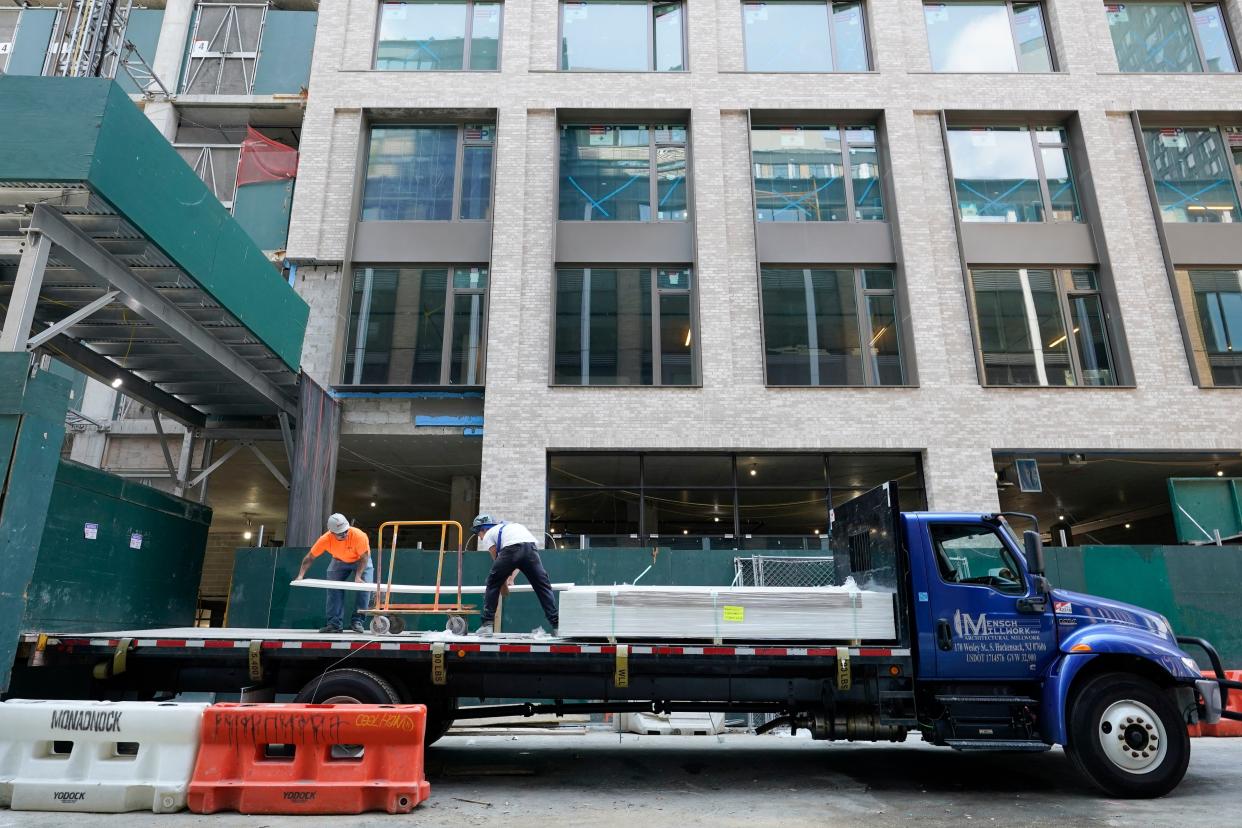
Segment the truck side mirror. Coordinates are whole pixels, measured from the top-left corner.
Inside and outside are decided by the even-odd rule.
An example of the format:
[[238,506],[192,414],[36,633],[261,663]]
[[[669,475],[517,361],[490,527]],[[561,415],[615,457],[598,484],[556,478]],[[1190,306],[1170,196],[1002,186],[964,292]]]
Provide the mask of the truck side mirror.
[[1044,551],[1041,538],[1038,532],[1028,529],[1024,534],[1025,555],[1028,569],[1032,575],[1044,576],[1045,571]]

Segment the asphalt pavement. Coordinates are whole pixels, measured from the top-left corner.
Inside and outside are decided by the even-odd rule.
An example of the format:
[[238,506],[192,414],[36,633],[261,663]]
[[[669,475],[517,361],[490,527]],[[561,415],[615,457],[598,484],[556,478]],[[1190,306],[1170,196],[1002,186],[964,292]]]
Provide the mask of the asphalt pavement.
[[[626,826],[630,828],[699,825],[714,828],[817,825],[1004,826],[1242,826],[1242,739],[1194,739],[1188,776],[1171,795],[1156,800],[1126,801],[1106,798],[1082,781],[1060,749],[1041,754],[963,754],[913,741],[895,745],[824,743],[785,735],[643,736],[592,731],[569,734],[450,735],[426,752],[431,798],[408,816],[370,815],[359,817],[269,817],[130,814],[123,817],[128,828],[198,828],[271,828],[416,824],[423,826]],[[117,816],[0,811],[0,827],[38,828],[66,825],[85,828],[117,825]]]

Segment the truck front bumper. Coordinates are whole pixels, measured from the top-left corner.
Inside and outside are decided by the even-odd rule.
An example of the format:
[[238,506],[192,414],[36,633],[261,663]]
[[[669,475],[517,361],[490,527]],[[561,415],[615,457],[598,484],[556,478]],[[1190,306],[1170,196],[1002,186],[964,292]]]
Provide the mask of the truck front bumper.
[[1215,677],[1202,679],[1195,682],[1196,691],[1200,698],[1199,705],[1199,716],[1202,723],[1209,724],[1217,724],[1222,718],[1233,720],[1242,721],[1242,713],[1228,710],[1229,690],[1242,691],[1242,682],[1230,680],[1226,675],[1216,649],[1205,639],[1189,636],[1176,636],[1178,644],[1198,647],[1207,653]]

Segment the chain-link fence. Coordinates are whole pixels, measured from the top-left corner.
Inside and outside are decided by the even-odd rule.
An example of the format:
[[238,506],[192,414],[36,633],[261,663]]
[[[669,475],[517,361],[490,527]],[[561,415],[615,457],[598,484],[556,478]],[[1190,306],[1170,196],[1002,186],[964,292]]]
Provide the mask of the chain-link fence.
[[830,586],[836,584],[834,559],[829,557],[761,556],[735,557],[735,584],[742,586],[775,587],[803,587]]
[[[829,557],[761,556],[735,557],[735,585],[765,587],[808,587],[836,585],[834,558]],[[777,714],[761,713],[747,714],[747,723],[752,730],[777,718]]]

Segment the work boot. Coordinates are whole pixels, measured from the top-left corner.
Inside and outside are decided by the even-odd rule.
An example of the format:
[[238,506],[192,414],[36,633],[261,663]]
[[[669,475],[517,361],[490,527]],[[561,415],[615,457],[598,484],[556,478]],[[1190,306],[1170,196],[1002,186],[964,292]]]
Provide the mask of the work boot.
[[475,634],[482,637],[491,637],[493,634],[493,626],[491,623],[481,624]]
[[332,634],[341,633],[342,631],[341,627],[329,624],[330,625],[325,626],[318,631],[321,633],[325,633]]
[[351,625],[351,630],[356,633],[361,634],[366,634],[366,629],[363,624],[361,620],[354,620]]

